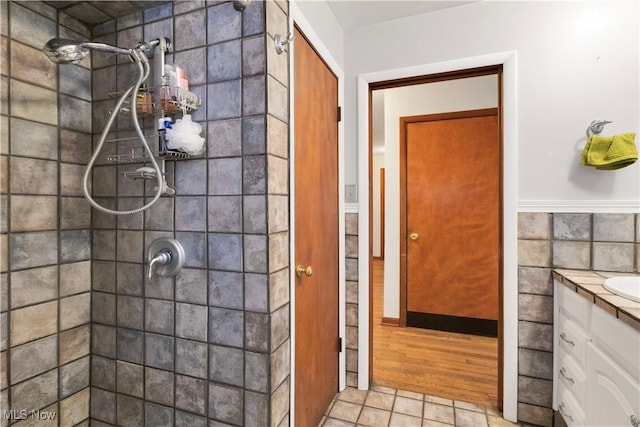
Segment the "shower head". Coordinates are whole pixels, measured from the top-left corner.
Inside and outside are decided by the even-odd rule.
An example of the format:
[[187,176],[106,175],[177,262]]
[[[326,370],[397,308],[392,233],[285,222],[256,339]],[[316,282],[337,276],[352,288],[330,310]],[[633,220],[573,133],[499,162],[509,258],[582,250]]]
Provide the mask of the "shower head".
[[247,7],[251,0],[235,0],[233,3],[234,8],[238,11],[241,12]]
[[48,41],[42,50],[49,58],[53,63],[64,64],[79,61],[86,57],[89,53],[89,49],[112,53],[127,55],[132,55],[133,49],[125,49],[101,43],[85,42],[79,42],[72,40],[60,38],[55,38]]

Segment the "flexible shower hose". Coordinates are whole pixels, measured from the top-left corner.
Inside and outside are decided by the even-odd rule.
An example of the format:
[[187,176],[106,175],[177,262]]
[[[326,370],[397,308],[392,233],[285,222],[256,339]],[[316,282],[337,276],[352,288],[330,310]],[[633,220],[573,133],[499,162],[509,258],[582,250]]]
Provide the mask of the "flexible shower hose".
[[[147,78],[150,72],[150,68],[147,60],[143,53],[138,52],[138,56],[142,56],[143,60],[134,62],[138,65],[139,71],[139,77],[135,84],[128,89],[117,102],[115,107],[104,128],[96,148],[89,161],[84,175],[83,186],[84,195],[92,206],[104,213],[115,215],[129,215],[139,213],[147,209],[151,206],[159,199],[163,192],[164,188],[164,181],[162,172],[155,158],[154,154],[151,150],[142,131],[138,120],[136,108],[136,101],[140,86]],[[131,115],[135,130],[142,144],[149,155],[149,157],[155,171],[158,184],[158,189],[153,199],[148,203],[140,208],[125,211],[113,210],[100,205],[92,198],[88,186],[89,180],[93,167],[104,144],[117,115],[129,94],[131,94]]]

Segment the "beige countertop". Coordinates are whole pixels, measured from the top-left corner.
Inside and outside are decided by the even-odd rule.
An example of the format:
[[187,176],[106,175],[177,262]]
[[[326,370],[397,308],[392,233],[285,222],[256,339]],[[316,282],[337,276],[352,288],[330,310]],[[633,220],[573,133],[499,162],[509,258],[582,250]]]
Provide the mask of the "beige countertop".
[[604,288],[604,280],[610,277],[627,275],[632,276],[637,276],[637,273],[625,273],[605,272],[582,270],[560,269],[557,268],[553,270],[553,278],[564,285],[575,291],[580,295],[636,329],[640,331],[640,302],[636,302],[616,295]]

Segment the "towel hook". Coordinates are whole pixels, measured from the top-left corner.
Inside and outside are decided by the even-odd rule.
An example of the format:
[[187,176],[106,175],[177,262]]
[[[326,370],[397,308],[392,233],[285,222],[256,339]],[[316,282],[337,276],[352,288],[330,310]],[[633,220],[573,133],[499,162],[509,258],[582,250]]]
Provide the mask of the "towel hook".
[[278,54],[280,54],[287,50],[288,45],[290,45],[294,38],[294,36],[290,31],[285,39],[283,40],[281,35],[277,34],[274,37],[274,46],[277,53]]
[[612,123],[612,121],[604,120],[593,120],[587,129],[586,133],[588,138],[594,134],[600,134],[606,124]]

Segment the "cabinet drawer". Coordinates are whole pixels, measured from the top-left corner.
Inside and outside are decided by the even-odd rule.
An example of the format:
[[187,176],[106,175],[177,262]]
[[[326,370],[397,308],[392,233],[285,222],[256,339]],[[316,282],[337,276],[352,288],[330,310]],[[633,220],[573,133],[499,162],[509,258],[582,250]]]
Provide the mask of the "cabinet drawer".
[[565,388],[571,391],[579,402],[584,402],[586,395],[586,381],[587,379],[584,368],[579,364],[574,357],[561,350],[559,356],[558,378]]
[[636,380],[640,380],[640,332],[616,318],[599,307],[595,306],[592,313],[592,323],[591,334],[593,339],[598,345],[602,349],[607,353],[635,378]]
[[558,387],[558,392],[559,396],[558,403],[558,410],[559,411],[568,427],[576,426],[585,427],[585,414],[583,409],[576,398],[571,391],[564,387],[564,386],[561,382]]
[[586,357],[586,344],[589,340],[589,336],[574,321],[569,319],[562,314],[559,314],[557,321],[557,333],[559,348],[563,350],[567,353],[573,355],[578,363],[584,368]]
[[567,287],[556,281],[555,282],[555,289],[560,313],[573,320],[579,325],[587,331],[589,327],[589,321],[592,307],[594,304]]

